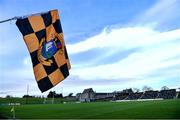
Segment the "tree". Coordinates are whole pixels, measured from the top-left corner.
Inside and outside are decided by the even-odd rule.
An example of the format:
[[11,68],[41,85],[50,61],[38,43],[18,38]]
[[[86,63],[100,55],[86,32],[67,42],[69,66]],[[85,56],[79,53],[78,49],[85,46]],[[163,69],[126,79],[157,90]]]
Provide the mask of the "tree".
[[48,95],[47,94],[47,98],[53,98],[55,96],[56,92],[54,91],[50,91]]
[[70,97],[74,94],[72,93],[71,93],[67,96]]
[[53,97],[58,98],[63,98],[63,96],[60,92],[60,94],[57,94]]
[[145,92],[145,91],[149,91],[153,90],[151,87],[147,86],[143,86],[142,91]]
[[54,91],[50,91],[48,95],[47,94],[47,98],[62,98],[64,96],[60,93],[61,94],[58,94]]
[[22,98],[34,98],[32,97],[36,98],[33,96],[27,95],[23,95]]
[[133,88],[133,92],[137,93],[140,92],[140,89],[136,88]]
[[12,96],[8,95],[7,94],[6,98],[12,98]]
[[162,89],[160,90],[168,90],[170,89],[166,86],[164,86],[160,88]]

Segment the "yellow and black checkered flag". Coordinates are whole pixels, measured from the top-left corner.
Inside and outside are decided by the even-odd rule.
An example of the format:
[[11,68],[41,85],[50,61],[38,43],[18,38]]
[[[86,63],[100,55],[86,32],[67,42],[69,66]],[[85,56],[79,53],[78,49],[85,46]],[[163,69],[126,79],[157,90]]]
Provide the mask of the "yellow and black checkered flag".
[[27,46],[30,53],[31,59],[32,60],[34,73],[40,90],[43,92],[48,90],[66,78],[69,74],[69,69],[71,68],[66,48],[64,41],[63,34],[59,17],[58,12],[57,10],[53,10],[46,13],[43,13],[38,15],[34,15],[24,18],[17,19],[16,24],[18,27],[23,36],[25,42]]

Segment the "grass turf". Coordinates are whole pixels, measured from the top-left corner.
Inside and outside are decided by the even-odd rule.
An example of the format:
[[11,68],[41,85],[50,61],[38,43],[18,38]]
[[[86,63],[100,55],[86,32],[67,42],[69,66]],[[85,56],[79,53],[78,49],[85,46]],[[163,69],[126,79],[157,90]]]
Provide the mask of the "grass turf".
[[[105,119],[103,118],[109,119],[122,118],[126,119],[135,118],[133,119],[140,118],[149,119],[156,118],[163,119],[167,118],[176,119],[180,118],[180,99],[178,100],[172,100],[150,101],[141,101],[119,102],[105,102],[83,103],[78,103],[56,104],[43,104],[25,105],[15,106],[16,118],[26,119],[27,118],[32,118],[36,119],[41,118],[41,119],[46,118],[60,118],[77,119],[81,118],[90,119],[88,118],[97,119]],[[12,114],[10,111],[12,107],[12,106],[1,105],[0,108],[0,117],[7,118],[12,118]]]

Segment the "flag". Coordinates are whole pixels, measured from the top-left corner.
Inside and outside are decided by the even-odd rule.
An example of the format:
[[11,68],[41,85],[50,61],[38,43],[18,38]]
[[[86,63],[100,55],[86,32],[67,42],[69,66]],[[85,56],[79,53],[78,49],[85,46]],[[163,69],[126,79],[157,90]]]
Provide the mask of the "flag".
[[11,109],[11,112],[14,112],[14,105]]
[[30,53],[31,59],[32,61],[34,74],[39,88],[42,92],[46,91],[53,87],[66,78],[69,74],[69,69],[71,68],[66,48],[64,40],[63,33],[60,20],[58,13],[58,10],[52,10],[45,13],[34,15],[28,17],[22,18],[17,19],[16,24],[23,36],[23,38]]
[[15,110],[14,105],[11,109],[11,111],[13,115],[13,119],[15,119]]

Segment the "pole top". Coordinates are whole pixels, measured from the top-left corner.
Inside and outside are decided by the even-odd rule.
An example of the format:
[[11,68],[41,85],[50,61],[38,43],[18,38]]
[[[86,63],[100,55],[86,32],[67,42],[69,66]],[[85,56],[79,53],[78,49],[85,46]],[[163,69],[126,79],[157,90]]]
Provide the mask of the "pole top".
[[43,14],[48,12],[42,12],[40,13],[31,14],[22,16],[17,16],[4,20],[0,21],[0,23],[2,23],[14,20],[21,19],[31,16]]

